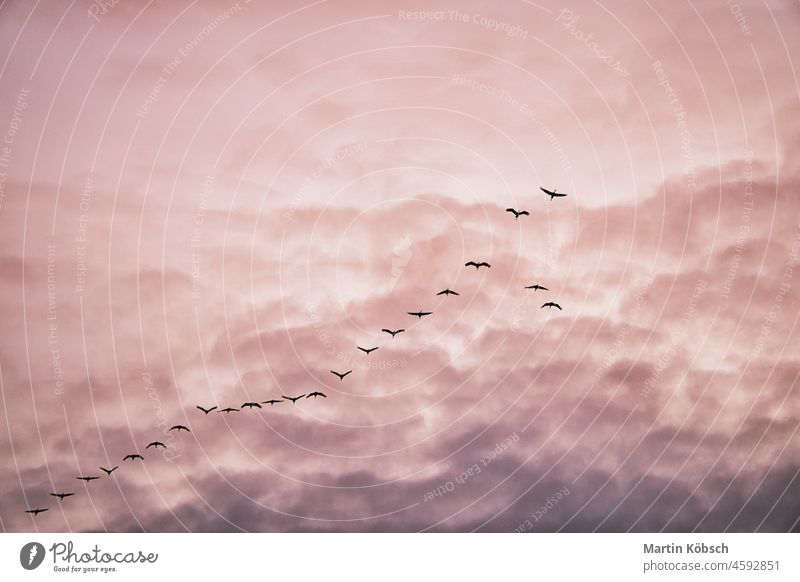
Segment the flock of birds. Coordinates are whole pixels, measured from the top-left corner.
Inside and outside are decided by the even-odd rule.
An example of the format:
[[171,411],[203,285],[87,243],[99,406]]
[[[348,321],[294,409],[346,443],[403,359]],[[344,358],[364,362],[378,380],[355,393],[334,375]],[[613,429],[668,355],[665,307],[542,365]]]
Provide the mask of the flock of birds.
[[[294,405],[298,400],[312,398],[327,398],[325,393],[318,391],[296,396],[281,395],[281,399],[271,399],[259,402],[253,401],[243,403],[239,408],[227,407],[220,409],[216,406],[206,408],[197,404],[196,408],[207,415],[216,410],[225,415],[245,409],[263,409],[262,405],[268,405],[272,406],[284,402],[290,402]],[[465,263],[465,267],[474,267],[476,271],[482,268],[491,268],[490,263],[483,261],[470,261]],[[68,497],[74,496],[75,492],[49,492],[50,496],[56,498],[61,502]],[[144,461],[144,456],[139,453],[131,453],[124,456],[122,461]],[[156,439],[145,446],[145,450],[162,448],[166,449],[167,445]],[[519,211],[513,208],[507,208],[506,212],[512,213],[517,221],[520,216],[529,216],[529,212],[525,210]],[[567,196],[567,194],[540,188],[550,199]],[[181,424],[177,424],[168,429],[168,432],[192,432],[189,428]],[[381,331],[394,337],[406,331],[404,328],[398,329],[383,328]],[[407,314],[421,319],[432,314],[432,311],[411,311]],[[459,292],[447,288],[435,294],[439,296],[459,296]],[[25,510],[25,513],[35,516],[50,509],[39,507]],[[331,369],[330,373],[336,376],[341,382],[353,371],[339,372]],[[94,475],[77,476],[76,479],[88,483],[102,477]],[[557,302],[549,301],[542,304],[541,308],[555,308],[563,310]],[[110,468],[98,467],[109,477],[118,469],[119,465]],[[548,288],[538,284],[525,286],[525,289],[548,291]],[[380,348],[376,346],[368,348],[355,346],[367,355]]]

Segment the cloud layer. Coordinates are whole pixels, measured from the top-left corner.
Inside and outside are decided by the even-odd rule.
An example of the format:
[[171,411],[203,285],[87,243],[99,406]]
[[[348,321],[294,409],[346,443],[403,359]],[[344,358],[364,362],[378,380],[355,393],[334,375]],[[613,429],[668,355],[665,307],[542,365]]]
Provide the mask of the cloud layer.
[[[798,7],[787,1],[731,7],[714,1],[672,6],[468,2],[459,12],[442,3],[320,2],[288,7],[205,1],[152,6],[130,1],[101,9],[87,2],[59,14],[11,1],[0,7],[2,157],[0,161],[0,407],[0,526],[8,531],[797,531],[800,518],[798,441],[800,170],[792,154],[796,151]],[[194,406],[232,406],[315,390],[328,396],[228,414],[201,414]],[[98,473],[100,465],[120,470],[85,487],[75,476]],[[550,202],[539,185],[570,193]],[[166,453],[143,448],[156,438],[169,444]],[[468,260],[487,260],[491,269],[464,268]],[[22,512],[29,507],[50,507],[34,519]],[[191,434],[166,431],[178,422],[191,427]],[[59,505],[51,491],[76,491]],[[531,212],[514,221],[508,206]],[[406,313],[418,310],[434,312],[419,321]],[[341,382],[329,370],[354,371]],[[138,450],[145,462],[121,459]],[[392,339],[382,328],[407,330]],[[355,346],[380,346],[367,356]],[[564,311],[540,308],[556,300]],[[549,291],[524,290],[536,282]],[[459,296],[435,295],[449,287]]]

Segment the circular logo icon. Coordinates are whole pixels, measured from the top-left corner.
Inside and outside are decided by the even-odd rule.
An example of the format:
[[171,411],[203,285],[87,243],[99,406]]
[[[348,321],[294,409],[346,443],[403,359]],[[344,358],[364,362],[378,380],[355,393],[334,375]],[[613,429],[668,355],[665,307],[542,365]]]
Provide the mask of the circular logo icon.
[[23,568],[27,570],[32,570],[41,565],[45,557],[45,549],[43,545],[37,542],[29,542],[23,546],[20,552],[20,562]]

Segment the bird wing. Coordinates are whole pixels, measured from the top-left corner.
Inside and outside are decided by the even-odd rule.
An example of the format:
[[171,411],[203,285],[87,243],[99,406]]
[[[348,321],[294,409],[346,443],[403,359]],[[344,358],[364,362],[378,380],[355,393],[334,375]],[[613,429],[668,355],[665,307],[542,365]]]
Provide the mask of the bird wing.
[[518,214],[523,215],[529,215],[529,212],[527,211],[522,211]]

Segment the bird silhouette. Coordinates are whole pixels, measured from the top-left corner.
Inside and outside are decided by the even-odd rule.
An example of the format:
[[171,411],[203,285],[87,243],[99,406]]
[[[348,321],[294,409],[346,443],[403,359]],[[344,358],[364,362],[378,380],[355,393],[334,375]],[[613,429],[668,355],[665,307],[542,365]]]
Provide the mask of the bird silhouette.
[[529,215],[529,211],[518,211],[513,208],[507,208],[506,211],[507,212],[513,213],[515,216],[515,220],[518,220],[519,216],[524,215]]
[[33,509],[27,510],[24,512],[30,514],[36,516],[40,513],[47,511],[48,511],[48,508],[37,508]]
[[549,308],[555,307],[559,309],[560,310],[562,310],[562,307],[558,304],[554,302],[546,302],[540,307],[542,308],[547,307],[551,307]]
[[51,493],[48,495],[59,498],[59,500],[62,500],[67,497],[72,496],[75,494],[70,492],[71,493]]
[[96,480],[100,478],[96,476],[82,476],[80,477],[76,477],[76,479],[85,481],[87,483],[93,480]]
[[154,441],[150,443],[144,448],[148,449],[152,447],[156,448],[161,447],[166,449],[167,447],[162,442],[158,441]]
[[369,354],[373,351],[377,350],[378,348],[379,347],[368,348],[364,348],[359,346],[355,346],[358,347],[356,348],[367,354]]
[[302,395],[295,397],[291,397],[283,395],[281,397],[292,402],[292,404],[306,396],[307,395],[303,394]]
[[222,409],[218,412],[229,414],[229,413],[238,411],[238,409],[229,407]]
[[105,467],[101,467],[99,468],[107,474],[107,475],[111,475],[118,467],[119,466],[116,466],[111,469],[103,468]]
[[263,401],[262,404],[270,404],[271,406],[277,403],[283,402],[283,400],[277,399],[269,399],[271,400]]
[[122,459],[124,460],[122,461],[139,459],[143,461],[144,459],[143,455],[137,454],[128,454]]
[[305,397],[308,398],[315,397],[320,397],[327,398],[327,397],[324,393],[317,391],[313,391],[315,392],[310,393]]
[[554,197],[564,197],[568,195],[565,193],[557,193],[556,188],[551,191],[546,189],[542,187],[540,187],[540,191],[541,190],[546,194],[550,196],[550,200],[553,200]]
[[402,329],[392,330],[384,328],[384,329],[380,330],[389,334],[394,338],[396,335],[405,331],[405,329]]
[[539,290],[549,290],[549,289],[540,285],[536,284],[533,285],[524,287],[526,288],[524,289],[532,289],[536,291]]
[[202,411],[207,415],[212,411],[218,408],[216,406],[207,409],[202,407],[198,405],[196,408]]
[[339,373],[335,371],[331,370],[330,372],[335,375],[342,381],[345,377],[351,373],[352,373],[352,370],[348,371],[344,373]]
[[460,294],[448,288],[436,294],[439,295],[452,295],[457,296]]
[[261,409],[263,407],[257,402],[246,402],[240,406],[242,407],[240,408],[257,408]]
[[481,267],[485,267],[490,268],[491,266],[489,263],[485,262],[480,262],[470,261],[464,264],[468,267],[470,266],[474,266],[477,270]]
[[188,428],[183,425],[174,425],[168,430],[170,431],[175,430],[180,431],[182,430],[187,432],[191,432]]
[[425,316],[432,314],[432,312],[428,312],[418,311],[416,312],[407,312],[409,315],[416,316],[420,319]]

